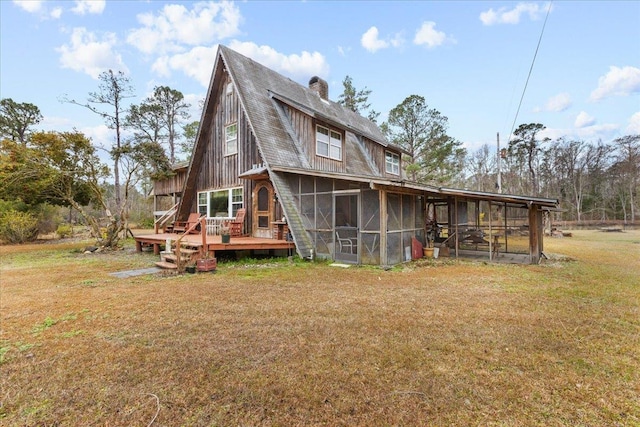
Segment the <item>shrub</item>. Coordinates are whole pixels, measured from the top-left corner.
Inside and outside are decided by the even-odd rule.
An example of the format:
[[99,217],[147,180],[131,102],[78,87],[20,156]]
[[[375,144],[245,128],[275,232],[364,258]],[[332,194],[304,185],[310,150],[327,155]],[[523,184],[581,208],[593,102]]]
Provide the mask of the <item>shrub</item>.
[[35,240],[38,235],[38,223],[37,219],[33,214],[25,212],[21,212],[14,210],[9,210],[0,214],[0,239],[9,243],[22,243]]
[[46,203],[42,203],[28,210],[38,216],[38,229],[40,234],[47,234],[55,231],[59,223],[65,222],[61,213],[68,208],[58,206],[54,206]]
[[154,228],[154,219],[152,218],[144,218],[146,219],[141,219],[137,224],[139,228],[150,229]]
[[56,232],[59,237],[61,238],[65,238],[71,236],[73,233],[73,229],[71,225],[67,224],[60,224],[57,228]]

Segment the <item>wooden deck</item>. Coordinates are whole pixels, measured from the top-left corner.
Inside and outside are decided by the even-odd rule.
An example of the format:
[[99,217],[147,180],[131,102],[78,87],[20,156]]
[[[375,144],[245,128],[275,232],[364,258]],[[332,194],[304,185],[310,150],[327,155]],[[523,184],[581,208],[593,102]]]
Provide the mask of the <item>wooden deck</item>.
[[[182,237],[181,243],[187,246],[200,249],[204,253],[208,252],[211,257],[215,256],[215,251],[233,251],[256,250],[295,250],[295,245],[292,241],[250,237],[231,237],[230,243],[222,243],[222,236],[210,235],[206,235],[206,242],[203,246],[203,237],[199,234],[189,234]],[[135,235],[136,247],[136,251],[142,251],[143,247],[148,246],[153,247],[154,253],[159,255],[161,247],[165,246],[167,239],[171,239],[175,242],[181,235],[174,233],[156,233]]]

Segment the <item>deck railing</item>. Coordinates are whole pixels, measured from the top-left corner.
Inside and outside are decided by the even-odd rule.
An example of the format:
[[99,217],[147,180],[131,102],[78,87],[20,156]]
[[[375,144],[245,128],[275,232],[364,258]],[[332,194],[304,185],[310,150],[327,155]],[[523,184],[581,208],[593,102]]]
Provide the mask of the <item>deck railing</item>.
[[[154,229],[155,233],[158,233],[160,228],[164,228],[164,227],[169,220],[174,217],[179,203],[177,203],[168,210],[160,214],[159,218],[155,219],[154,224]],[[154,215],[156,214],[154,211]]]
[[207,217],[206,220],[206,235],[219,235],[224,223],[234,219],[233,218],[223,217]]

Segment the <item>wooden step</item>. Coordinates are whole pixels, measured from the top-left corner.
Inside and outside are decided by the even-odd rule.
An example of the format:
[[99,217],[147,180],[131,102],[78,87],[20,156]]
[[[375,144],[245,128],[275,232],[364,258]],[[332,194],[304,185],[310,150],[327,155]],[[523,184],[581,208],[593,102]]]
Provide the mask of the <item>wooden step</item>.
[[[168,254],[163,256],[165,262],[170,262],[175,263],[177,259],[176,255],[172,254]],[[181,262],[185,263],[193,260],[193,258],[186,256],[188,257],[181,257]]]
[[166,269],[177,269],[177,265],[174,263],[162,261],[158,261],[160,262],[156,262],[155,265],[161,268]]
[[194,249],[182,248],[180,250],[181,254],[190,255],[200,252],[199,251],[198,249]]

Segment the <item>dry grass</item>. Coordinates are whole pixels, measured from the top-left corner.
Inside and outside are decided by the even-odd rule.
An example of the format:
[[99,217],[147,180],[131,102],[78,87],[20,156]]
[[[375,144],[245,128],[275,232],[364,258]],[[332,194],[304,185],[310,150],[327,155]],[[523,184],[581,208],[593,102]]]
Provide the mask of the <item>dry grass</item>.
[[146,276],[118,280],[107,273],[150,265],[155,257],[126,250],[115,254],[84,255],[67,246],[49,245],[0,247],[1,381],[0,424],[10,426],[51,425],[178,425],[193,426],[262,425],[267,426],[354,425],[640,426],[640,232],[610,233],[579,231],[571,238],[545,240],[547,252],[569,256],[575,261],[554,261],[538,266],[495,265],[449,261],[420,261],[386,271],[368,267],[341,269],[318,264],[280,262],[266,265],[222,264],[217,273],[176,277]]

